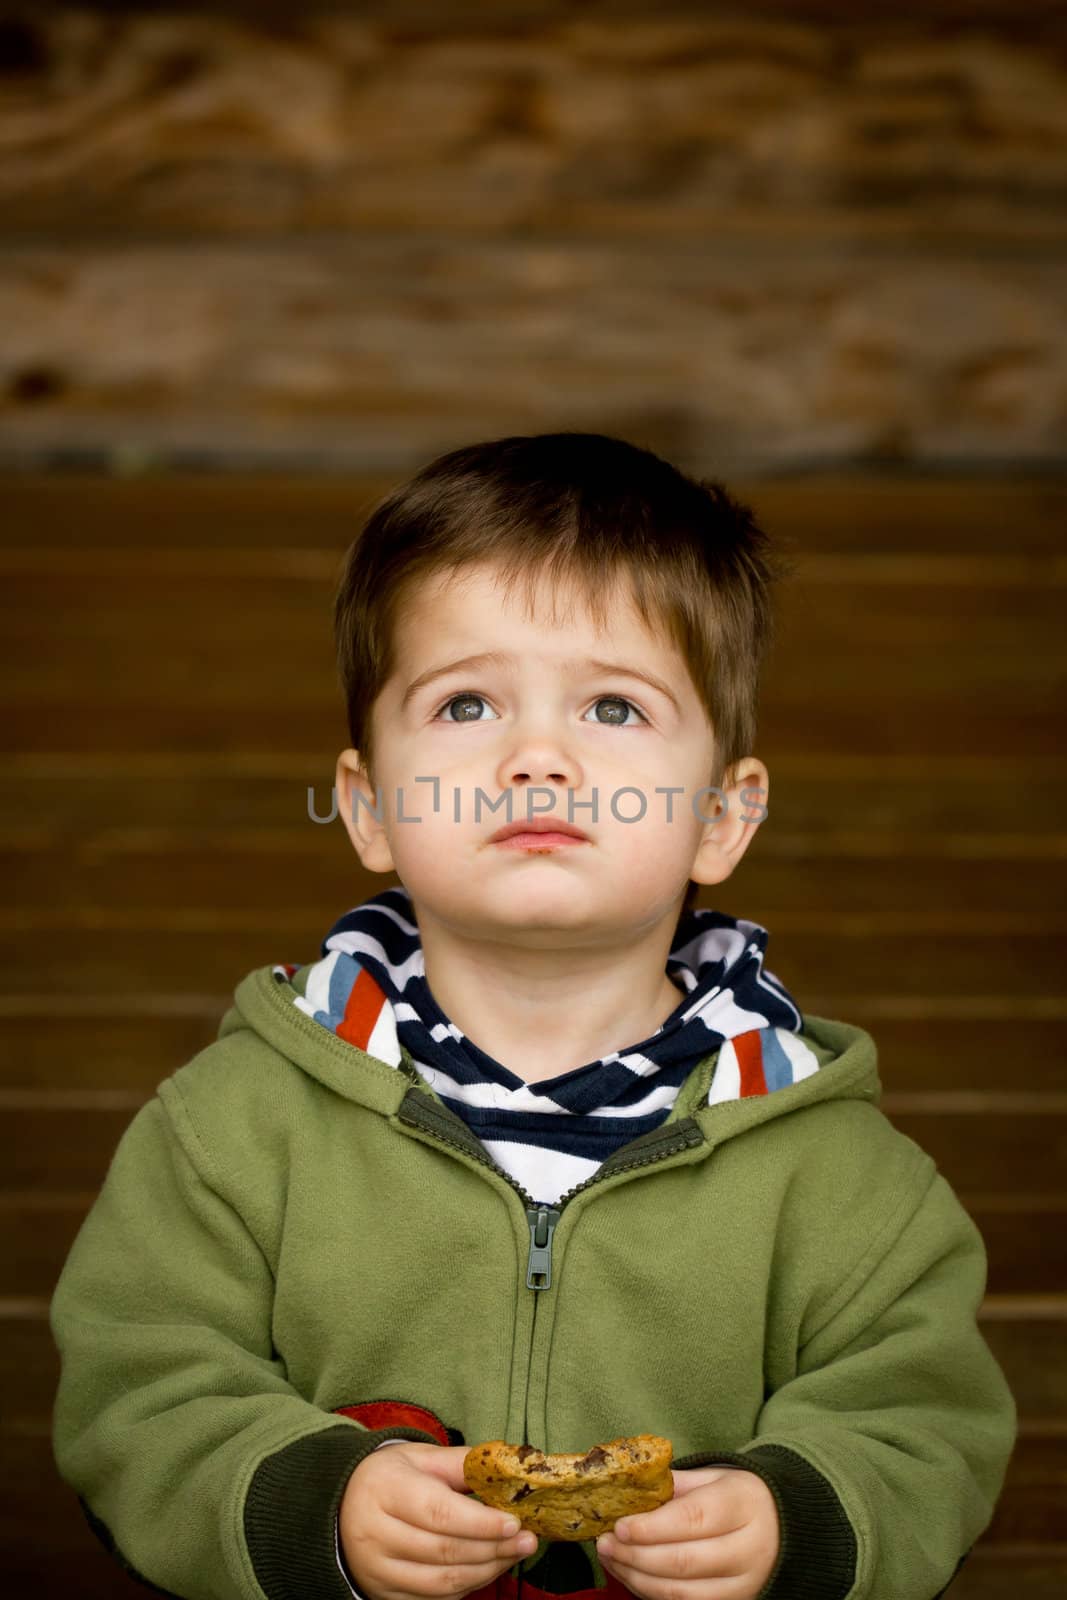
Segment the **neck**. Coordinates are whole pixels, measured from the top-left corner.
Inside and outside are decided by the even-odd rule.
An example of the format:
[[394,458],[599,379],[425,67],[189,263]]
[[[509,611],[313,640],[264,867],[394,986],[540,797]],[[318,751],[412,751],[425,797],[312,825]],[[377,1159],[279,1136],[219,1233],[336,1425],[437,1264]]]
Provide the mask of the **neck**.
[[653,1034],[676,1008],[684,993],[665,971],[676,920],[674,916],[635,939],[631,929],[620,942],[607,948],[600,942],[557,949],[532,949],[507,944],[497,938],[481,940],[462,937],[419,911],[418,916],[427,983],[440,1009],[476,1046],[527,1083],[549,1080]]

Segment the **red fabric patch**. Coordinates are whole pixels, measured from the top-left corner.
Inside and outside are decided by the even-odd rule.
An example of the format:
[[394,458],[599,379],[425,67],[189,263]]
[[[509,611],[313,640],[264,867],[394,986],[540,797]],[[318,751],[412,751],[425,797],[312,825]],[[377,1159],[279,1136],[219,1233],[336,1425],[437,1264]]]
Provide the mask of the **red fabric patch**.
[[446,1427],[430,1410],[413,1404],[397,1401],[383,1400],[334,1408],[334,1413],[344,1415],[373,1430],[397,1427],[408,1427],[421,1430],[429,1434],[445,1447],[449,1447],[451,1442]]
[[734,1037],[732,1041],[739,1065],[740,1073],[740,1097],[768,1094],[763,1066],[760,1030],[751,1030]]
[[337,1026],[337,1036],[365,1051],[381,1013],[386,997],[376,980],[366,970],[361,970],[349,994],[343,1019]]

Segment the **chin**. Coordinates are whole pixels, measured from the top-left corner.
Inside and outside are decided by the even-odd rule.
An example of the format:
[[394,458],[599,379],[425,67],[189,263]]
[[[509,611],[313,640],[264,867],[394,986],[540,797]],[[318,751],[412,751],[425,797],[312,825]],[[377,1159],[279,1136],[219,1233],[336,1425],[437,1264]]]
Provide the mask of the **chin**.
[[484,906],[484,917],[495,925],[531,935],[541,931],[548,935],[587,930],[613,918],[611,907],[590,905],[586,894],[531,892],[520,888],[509,897],[507,904],[493,904]]

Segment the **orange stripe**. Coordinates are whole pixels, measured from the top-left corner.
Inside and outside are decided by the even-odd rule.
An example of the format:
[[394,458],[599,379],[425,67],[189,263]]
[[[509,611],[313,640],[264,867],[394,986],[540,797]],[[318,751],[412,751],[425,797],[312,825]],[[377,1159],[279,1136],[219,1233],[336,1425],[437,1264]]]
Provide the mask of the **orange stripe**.
[[347,1001],[344,1016],[337,1029],[337,1035],[361,1049],[365,1050],[382,1009],[384,994],[376,980],[366,970],[361,969]]
[[760,1040],[760,1030],[754,1029],[734,1037],[732,1041],[738,1059],[740,1071],[740,1093],[741,1097],[768,1093],[762,1059],[762,1050]]

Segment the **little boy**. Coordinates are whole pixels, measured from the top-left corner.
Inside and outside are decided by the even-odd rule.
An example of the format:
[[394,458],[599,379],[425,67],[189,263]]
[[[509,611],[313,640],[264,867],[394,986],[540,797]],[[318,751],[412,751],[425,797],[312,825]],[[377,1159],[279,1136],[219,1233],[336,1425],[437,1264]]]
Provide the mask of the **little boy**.
[[[692,900],[733,873],[766,810],[768,770],[754,755],[757,684],[771,634],[770,584],[784,571],[751,513],[718,484],[689,478],[650,452],[605,435],[566,433],[490,441],[443,455],[377,505],[346,556],[334,613],[351,744],[337,759],[336,803],[363,868],[401,880],[342,914],[322,942],[319,960],[261,966],[240,981],[214,1041],[163,1083],[127,1127],[55,1289],[50,1320],[63,1363],[53,1422],[56,1462],[118,1563],[158,1592],[200,1600],[444,1600],[581,1595],[606,1600],[930,1600],[944,1592],[992,1516],[1016,1437],[1015,1401],[975,1319],[987,1281],[982,1237],[931,1158],[881,1113],[874,1041],[861,1027],[808,1014],[765,967],[766,929]],[[540,1541],[465,1491],[466,1449],[492,1438],[563,1453],[644,1431],[672,1440],[674,1498],[589,1542]]]

